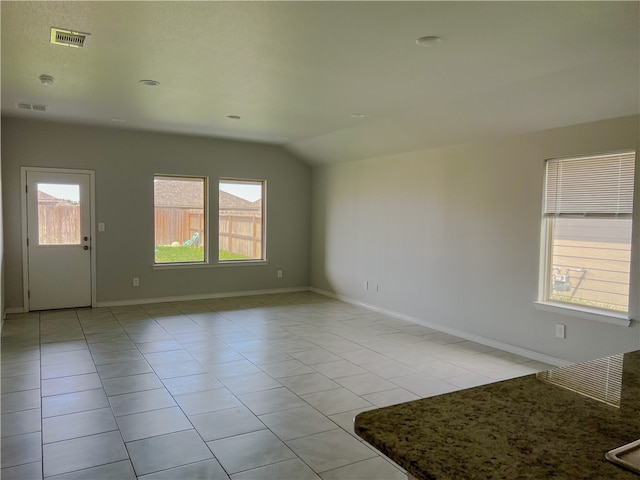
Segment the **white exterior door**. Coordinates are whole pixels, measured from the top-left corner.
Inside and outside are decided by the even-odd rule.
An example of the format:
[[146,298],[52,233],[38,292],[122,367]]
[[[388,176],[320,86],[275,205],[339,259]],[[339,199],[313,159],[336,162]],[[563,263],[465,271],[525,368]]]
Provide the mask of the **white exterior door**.
[[26,170],[27,256],[27,300],[30,310],[40,310],[92,306],[91,206],[91,191],[92,179],[90,173],[63,173],[59,171]]

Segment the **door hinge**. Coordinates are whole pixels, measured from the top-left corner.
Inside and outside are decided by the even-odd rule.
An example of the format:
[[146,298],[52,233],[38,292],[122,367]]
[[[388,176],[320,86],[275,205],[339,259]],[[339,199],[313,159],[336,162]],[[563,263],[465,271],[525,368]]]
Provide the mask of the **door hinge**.
[[27,248],[29,245],[29,240],[27,237],[26,242]]
[[30,293],[29,289],[27,293],[28,299],[30,299]]
[[25,185],[25,193],[28,193],[28,185]]

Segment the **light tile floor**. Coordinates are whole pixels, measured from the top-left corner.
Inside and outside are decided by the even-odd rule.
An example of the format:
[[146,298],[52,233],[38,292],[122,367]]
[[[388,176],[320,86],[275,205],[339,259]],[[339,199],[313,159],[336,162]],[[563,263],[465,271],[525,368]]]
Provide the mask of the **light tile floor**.
[[2,333],[1,368],[2,479],[185,479],[207,478],[241,480],[368,479],[405,479],[404,472],[353,434],[353,417],[361,411],[532,373],[550,366],[309,292],[94,309],[49,311],[7,316]]

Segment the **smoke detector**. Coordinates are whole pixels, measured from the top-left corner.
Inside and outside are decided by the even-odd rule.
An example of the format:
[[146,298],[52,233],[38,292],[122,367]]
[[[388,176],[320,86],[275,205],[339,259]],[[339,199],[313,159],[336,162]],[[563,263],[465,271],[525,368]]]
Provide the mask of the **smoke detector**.
[[40,83],[44,85],[49,86],[53,85],[54,81],[54,77],[50,75],[44,74],[43,74],[39,76]]
[[51,37],[50,42],[53,44],[71,47],[80,48],[84,47],[85,41],[90,34],[55,27],[51,27]]

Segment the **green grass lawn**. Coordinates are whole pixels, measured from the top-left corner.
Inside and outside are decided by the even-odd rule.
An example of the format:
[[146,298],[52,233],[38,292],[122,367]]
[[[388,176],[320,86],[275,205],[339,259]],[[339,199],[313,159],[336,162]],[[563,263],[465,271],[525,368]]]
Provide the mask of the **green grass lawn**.
[[227,250],[220,250],[219,253],[219,259],[220,261],[233,260],[241,260],[250,259],[250,257],[226,251]]
[[[178,246],[156,246],[155,263],[177,263],[200,262],[204,262],[204,247]],[[221,261],[232,260],[239,260],[248,259],[248,257],[222,250],[219,253],[219,258]]]

